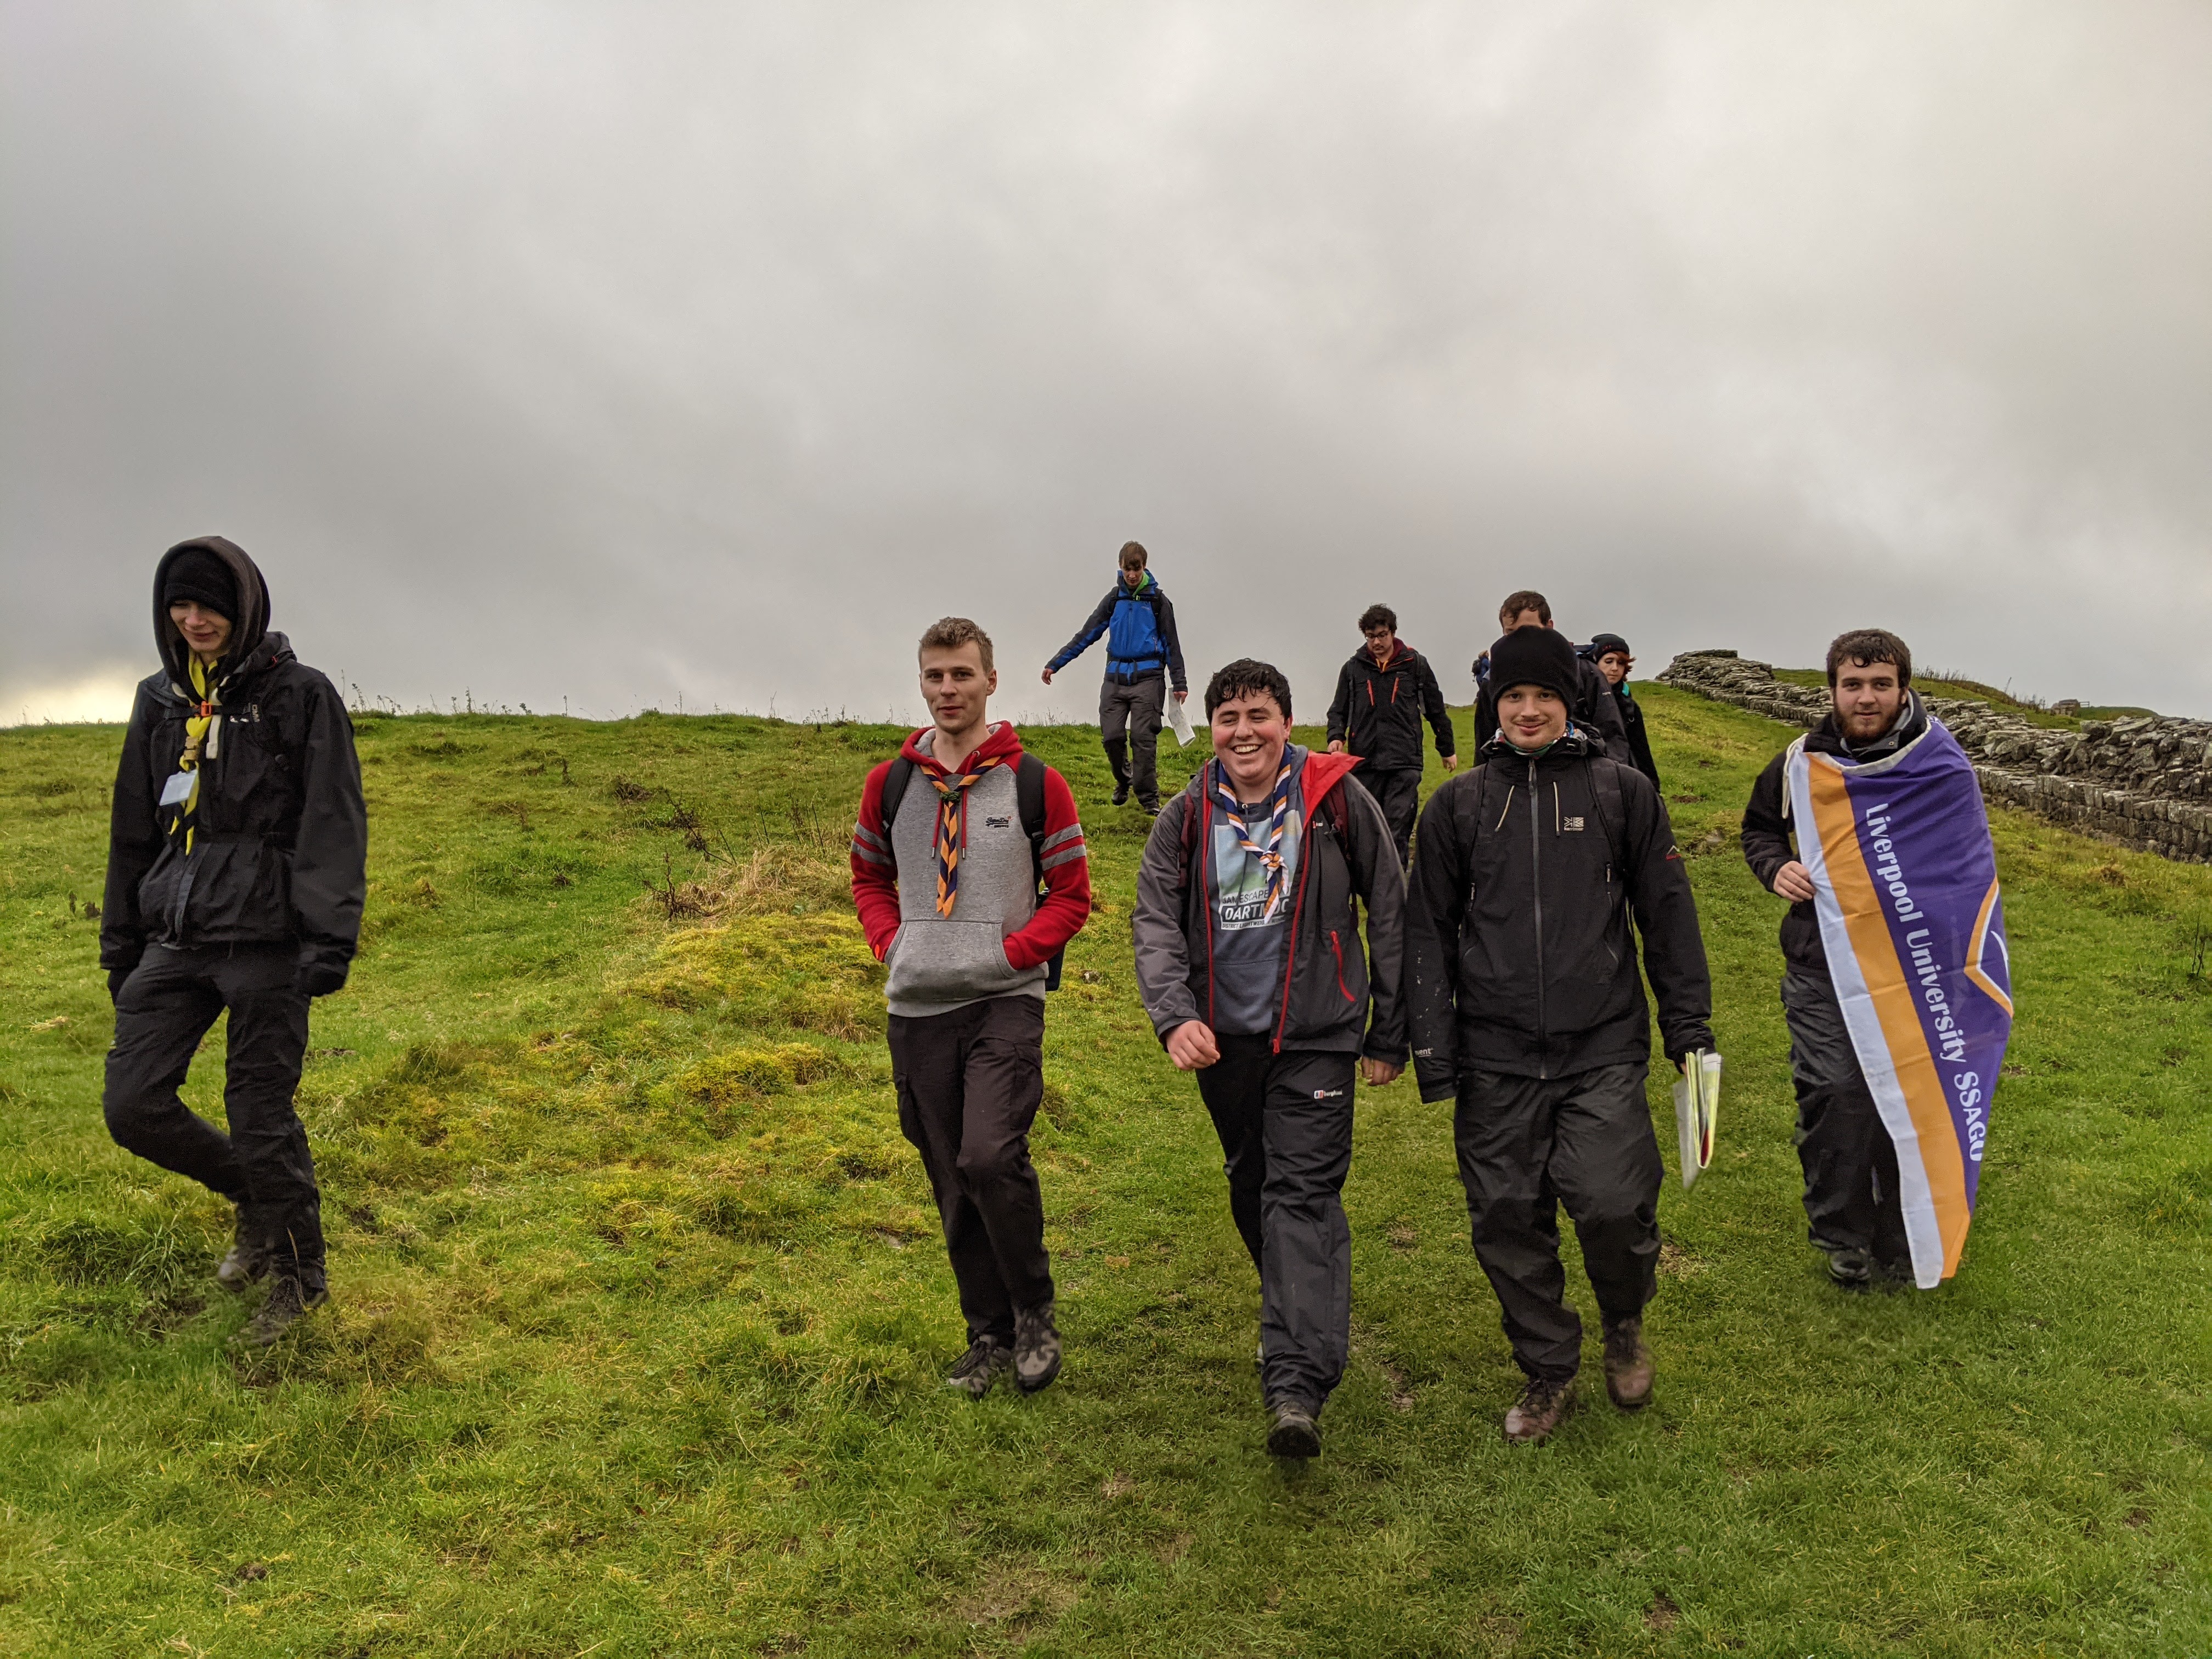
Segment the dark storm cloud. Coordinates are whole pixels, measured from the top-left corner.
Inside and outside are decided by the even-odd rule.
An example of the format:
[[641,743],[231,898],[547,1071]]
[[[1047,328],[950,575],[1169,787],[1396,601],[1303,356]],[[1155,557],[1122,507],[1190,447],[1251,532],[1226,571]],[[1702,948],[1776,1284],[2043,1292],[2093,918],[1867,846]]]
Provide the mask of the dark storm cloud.
[[1544,586],[1570,630],[1625,632],[1645,664],[1711,642],[1804,663],[1844,624],[1896,626],[1927,660],[2039,691],[2209,712],[2212,288],[2212,21],[2192,6],[1223,7],[52,4],[5,9],[8,384],[0,423],[0,549],[19,625],[0,672],[0,706],[145,659],[143,584],[170,540],[216,529],[253,550],[303,655],[404,702],[454,695],[607,712],[648,703],[911,713],[910,641],[937,614],[972,613],[999,638],[1008,710],[1087,717],[1093,662],[1046,692],[1035,672],[1103,589],[1122,539],[1145,539],[1181,611],[1194,671],[1247,651],[1276,656],[1316,713],[1364,603],[1389,600],[1457,694],[1504,590]]

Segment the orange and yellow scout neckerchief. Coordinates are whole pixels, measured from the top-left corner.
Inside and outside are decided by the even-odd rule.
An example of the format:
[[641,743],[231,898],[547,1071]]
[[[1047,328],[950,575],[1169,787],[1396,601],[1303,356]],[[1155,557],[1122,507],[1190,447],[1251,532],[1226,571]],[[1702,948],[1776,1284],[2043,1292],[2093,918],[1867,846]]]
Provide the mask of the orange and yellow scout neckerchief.
[[950,776],[934,760],[925,759],[924,770],[940,798],[935,843],[936,860],[936,909],[949,919],[954,908],[958,884],[960,855],[964,845],[964,800],[969,788],[1002,761],[995,756],[978,760],[970,757],[962,775]]
[[216,756],[219,744],[218,685],[211,672],[193,655],[187,665],[193,689],[198,698],[185,722],[186,744],[179,763],[179,771],[164,796],[165,804],[179,804],[179,810],[171,826],[171,834],[183,831],[186,853],[192,851],[193,823],[200,793],[199,766],[203,758]]

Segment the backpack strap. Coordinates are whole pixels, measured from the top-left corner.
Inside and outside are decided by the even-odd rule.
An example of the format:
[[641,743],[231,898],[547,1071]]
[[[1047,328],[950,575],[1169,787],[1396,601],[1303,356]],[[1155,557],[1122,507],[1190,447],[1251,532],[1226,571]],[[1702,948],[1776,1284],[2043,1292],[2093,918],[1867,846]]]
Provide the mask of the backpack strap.
[[1618,763],[1601,766],[1592,763],[1587,763],[1594,799],[1605,831],[1614,867],[1621,872],[1624,893],[1630,873],[1626,862],[1626,815]]
[[[1046,765],[1040,758],[1024,750],[1015,769],[1018,817],[1030,844],[1033,875],[1040,901],[1048,894],[1043,870],[1043,845],[1046,836],[1044,792]],[[1057,990],[1061,983],[1065,951],[1064,945],[1047,962],[1047,991]]]
[[887,842],[900,803],[915,770],[915,762],[901,754],[890,763],[884,779],[879,805],[883,836]]

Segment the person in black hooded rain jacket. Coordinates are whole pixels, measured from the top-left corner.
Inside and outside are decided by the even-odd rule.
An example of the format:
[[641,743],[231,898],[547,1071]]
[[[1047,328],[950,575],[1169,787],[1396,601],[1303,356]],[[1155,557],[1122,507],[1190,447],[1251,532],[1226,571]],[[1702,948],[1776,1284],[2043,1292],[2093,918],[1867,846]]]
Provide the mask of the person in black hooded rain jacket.
[[[114,787],[100,956],[118,1015],[102,1103],[108,1128],[119,1146],[222,1194],[237,1206],[236,1237],[216,1276],[234,1291],[266,1277],[271,1288],[241,1340],[266,1346],[327,1294],[314,1164],[294,1102],[307,1039],[309,1000],[343,988],[356,947],[365,893],[366,815],[350,720],[337,691],[322,674],[298,662],[283,635],[268,630],[268,590],[256,565],[232,542],[211,536],[179,544],[160,561],[154,584],[154,627],[163,669],[139,685]],[[227,1134],[191,1112],[178,1094],[202,1036],[228,1011]]]
[[1627,759],[1659,789],[1664,791],[1650,743],[1642,708],[1634,697],[1626,678],[1634,659],[1627,642],[1617,634],[1600,633],[1577,653],[1595,668],[1612,689],[1626,732],[1626,755],[1614,757]]
[[1501,1302],[1504,1326],[1528,1384],[1504,1424],[1509,1440],[1540,1440],[1559,1423],[1581,1360],[1582,1322],[1565,1300],[1556,1211],[1562,1202],[1574,1223],[1604,1323],[1604,1373],[1615,1405],[1633,1410],[1649,1401],[1653,1363],[1642,1334],[1642,1311],[1656,1289],[1656,1208],[1663,1168],[1645,1097],[1650,1019],[1635,957],[1638,933],[1668,1060],[1711,1046],[1710,979],[1691,888],[1662,801],[1642,774],[1600,753],[1566,713],[1580,682],[1572,647],[1553,629],[1524,627],[1492,647],[1492,677],[1503,726],[1472,771],[1447,781],[1431,796],[1419,825],[1407,918],[1413,1055],[1424,1100],[1456,1099],[1455,1138],[1477,1255]]
[[1422,775],[1422,725],[1425,718],[1446,773],[1456,767],[1456,740],[1437,678],[1426,659],[1396,637],[1397,617],[1389,607],[1376,604],[1361,615],[1358,624],[1367,643],[1346,663],[1327,716],[1328,749],[1332,753],[1348,752],[1364,759],[1360,780],[1384,811],[1402,866],[1408,859]]

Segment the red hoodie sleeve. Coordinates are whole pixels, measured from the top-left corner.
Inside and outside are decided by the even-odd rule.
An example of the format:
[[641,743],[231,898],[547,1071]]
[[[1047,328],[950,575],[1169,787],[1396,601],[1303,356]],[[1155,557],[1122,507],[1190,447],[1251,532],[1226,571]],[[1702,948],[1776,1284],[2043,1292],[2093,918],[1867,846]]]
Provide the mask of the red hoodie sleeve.
[[1091,902],[1086,844],[1072,793],[1059,771],[1047,767],[1044,785],[1045,833],[1041,855],[1048,893],[1030,922],[1004,941],[1008,963],[1017,969],[1028,969],[1047,962],[1082,929],[1088,919]]
[[899,927],[901,917],[895,854],[884,831],[882,816],[882,795],[890,762],[873,768],[866,781],[850,853],[851,884],[856,908],[870,948],[878,961],[883,960]]

